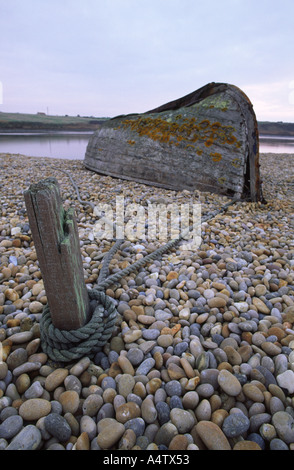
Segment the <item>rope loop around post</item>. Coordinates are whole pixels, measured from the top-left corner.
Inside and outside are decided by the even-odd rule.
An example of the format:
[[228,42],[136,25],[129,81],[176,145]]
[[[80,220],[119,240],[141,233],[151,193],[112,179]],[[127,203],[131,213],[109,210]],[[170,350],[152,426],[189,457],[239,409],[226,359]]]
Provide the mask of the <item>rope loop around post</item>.
[[44,308],[40,323],[41,339],[43,351],[53,360],[59,362],[71,362],[82,357],[87,356],[91,357],[101,350],[111,336],[116,321],[117,311],[113,300],[102,291],[94,290],[88,291],[90,302],[96,301],[96,305],[91,318],[89,322],[82,327],[76,330],[60,330],[53,326],[50,314],[48,303]]

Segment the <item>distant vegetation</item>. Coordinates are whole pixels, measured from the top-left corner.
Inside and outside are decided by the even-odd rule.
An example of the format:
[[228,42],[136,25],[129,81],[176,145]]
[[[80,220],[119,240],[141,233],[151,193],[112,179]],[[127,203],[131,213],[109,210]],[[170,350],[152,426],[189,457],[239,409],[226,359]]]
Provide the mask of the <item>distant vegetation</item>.
[[259,132],[260,134],[264,135],[289,136],[294,136],[294,123],[274,122],[258,122]]
[[104,118],[64,116],[51,116],[44,113],[31,114],[15,113],[6,113],[0,112],[0,131],[37,131],[41,130],[48,131],[95,131],[103,121],[107,120],[109,118]]
[[[31,114],[17,113],[8,113],[0,112],[0,132],[7,131],[38,131],[42,130],[47,131],[95,131],[101,123],[109,119],[106,117],[95,118],[97,117],[75,116],[51,116],[44,113]],[[274,122],[269,122],[264,121],[258,122],[259,132],[261,135],[294,136],[294,123]]]

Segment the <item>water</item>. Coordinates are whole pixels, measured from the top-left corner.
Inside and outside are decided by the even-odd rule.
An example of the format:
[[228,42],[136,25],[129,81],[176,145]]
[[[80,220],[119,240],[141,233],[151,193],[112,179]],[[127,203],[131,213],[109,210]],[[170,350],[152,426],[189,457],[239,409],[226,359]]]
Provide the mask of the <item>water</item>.
[[[66,159],[72,159],[83,160],[85,155],[87,145],[92,132],[48,132],[36,133],[0,133],[0,153],[12,153],[38,157],[46,157]],[[260,138],[260,153],[294,153],[294,137],[275,137],[262,135]]]
[[293,153],[294,155],[294,137],[289,137],[271,136],[261,135],[260,138],[260,153]]
[[38,133],[0,133],[0,153],[12,153],[38,157],[46,157],[66,159],[83,159],[85,155],[87,145],[92,132],[56,132]]

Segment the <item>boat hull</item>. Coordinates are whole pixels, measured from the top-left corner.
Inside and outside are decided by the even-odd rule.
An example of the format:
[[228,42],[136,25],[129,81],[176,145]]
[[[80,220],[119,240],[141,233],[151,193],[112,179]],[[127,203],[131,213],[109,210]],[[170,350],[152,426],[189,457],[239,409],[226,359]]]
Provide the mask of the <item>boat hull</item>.
[[259,143],[257,122],[252,105],[247,96],[238,88],[232,85],[211,83],[188,95],[142,114],[135,114],[119,116],[104,122],[89,140],[84,161],[85,168],[102,174],[178,191],[185,189],[192,191],[196,190],[212,192],[238,198],[246,198],[256,202],[262,198],[259,168]]

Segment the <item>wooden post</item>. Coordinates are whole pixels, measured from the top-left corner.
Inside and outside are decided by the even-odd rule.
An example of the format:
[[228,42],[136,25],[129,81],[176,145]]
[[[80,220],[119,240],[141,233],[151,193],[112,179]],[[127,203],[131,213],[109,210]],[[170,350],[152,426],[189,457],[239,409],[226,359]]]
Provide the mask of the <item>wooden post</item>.
[[58,183],[55,178],[48,178],[30,186],[24,195],[30,226],[43,279],[51,315],[52,323],[56,328],[66,330],[78,329],[89,320],[89,298],[84,280],[77,225],[73,208],[65,211],[63,207]]

